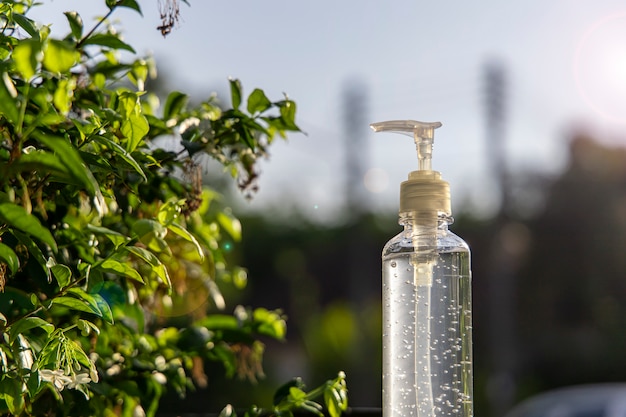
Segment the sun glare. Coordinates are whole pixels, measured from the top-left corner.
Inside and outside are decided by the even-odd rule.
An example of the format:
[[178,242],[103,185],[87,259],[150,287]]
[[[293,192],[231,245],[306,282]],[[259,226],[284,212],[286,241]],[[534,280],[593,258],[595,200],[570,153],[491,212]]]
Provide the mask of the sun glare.
[[622,124],[626,124],[626,13],[621,13],[608,16],[595,22],[584,34],[577,46],[574,62],[574,74],[579,93],[593,112],[608,120]]

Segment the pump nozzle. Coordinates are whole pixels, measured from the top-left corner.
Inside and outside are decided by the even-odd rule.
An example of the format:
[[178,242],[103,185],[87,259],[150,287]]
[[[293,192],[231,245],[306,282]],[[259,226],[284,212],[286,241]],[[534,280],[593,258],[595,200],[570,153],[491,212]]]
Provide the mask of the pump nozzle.
[[401,184],[400,201],[400,213],[414,212],[424,214],[431,220],[436,222],[437,214],[442,213],[451,217],[449,184],[441,179],[440,173],[432,170],[432,153],[434,137],[434,129],[442,126],[441,122],[421,122],[413,120],[396,120],[369,124],[371,128],[377,132],[387,131],[412,136],[416,144],[419,170],[409,173],[409,179]]
[[411,120],[396,120],[369,124],[375,132],[389,131],[407,135],[413,137],[416,145],[418,160],[418,166],[420,171],[432,171],[432,147],[434,139],[434,129],[438,128],[443,125],[439,122],[422,122]]

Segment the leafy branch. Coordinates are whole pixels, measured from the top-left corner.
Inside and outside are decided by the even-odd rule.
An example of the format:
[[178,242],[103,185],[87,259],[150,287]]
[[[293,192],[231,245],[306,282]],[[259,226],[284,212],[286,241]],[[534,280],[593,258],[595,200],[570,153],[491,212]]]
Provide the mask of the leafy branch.
[[[212,98],[192,107],[187,94],[176,91],[169,93],[160,107],[154,94],[144,89],[153,65],[146,59],[134,57],[134,49],[115,32],[101,27],[120,6],[142,13],[136,0],[104,0],[110,11],[85,34],[82,19],[76,12],[65,12],[70,28],[65,37],[57,38],[25,15],[33,4],[30,0],[0,3],[0,18],[8,29],[0,39],[0,327],[0,415],[155,415],[161,397],[169,389],[184,397],[187,389],[205,384],[204,363],[222,363],[227,377],[241,376],[253,381],[262,376],[263,338],[284,340],[287,322],[279,310],[238,306],[228,315],[223,285],[243,289],[248,281],[246,269],[235,264],[228,248],[241,240],[241,225],[217,190],[202,181],[198,160],[208,157],[218,161],[246,193],[254,193],[257,161],[266,155],[275,138],[300,131],[295,119],[297,105],[287,97],[273,101],[259,88],[246,95],[239,80],[230,80],[230,107],[225,109]],[[284,417],[298,409],[321,412],[321,398],[332,417],[338,417],[347,407],[345,381],[343,375],[308,393],[298,379],[282,390],[270,412]],[[130,61],[120,60],[120,51],[131,52]],[[164,144],[164,139],[173,144],[174,151]]]
[[[347,388],[344,373],[340,371],[337,377],[308,392],[304,390],[305,386],[300,378],[296,378],[282,386],[277,390],[274,396],[273,406],[270,410],[252,406],[243,413],[243,417],[260,417],[264,416],[293,417],[295,412],[302,411],[314,414],[320,417],[324,417],[324,409],[330,417],[340,417],[348,408]],[[220,412],[219,417],[237,417],[237,413],[232,406],[228,405]]]

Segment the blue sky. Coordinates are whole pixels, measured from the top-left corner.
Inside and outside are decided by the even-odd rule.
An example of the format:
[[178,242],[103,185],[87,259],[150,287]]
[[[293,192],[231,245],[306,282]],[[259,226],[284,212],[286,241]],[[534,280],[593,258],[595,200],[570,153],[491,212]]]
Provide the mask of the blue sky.
[[[485,143],[484,66],[491,59],[499,60],[507,70],[506,151],[511,170],[535,169],[552,174],[562,169],[567,157],[567,133],[573,123],[590,127],[612,144],[625,145],[626,107],[626,5],[621,1],[530,0],[515,2],[488,0],[472,2],[398,0],[388,2],[370,0],[318,1],[269,0],[227,1],[190,0],[191,7],[181,3],[181,24],[165,39],[154,29],[159,23],[158,0],[140,0],[144,15],[143,19],[129,11],[117,14],[124,37],[142,54],[153,53],[172,87],[197,94],[226,90],[228,76],[241,79],[248,93],[258,86],[277,99],[285,92],[298,103],[298,121],[308,135],[292,135],[288,142],[275,145],[270,162],[263,164],[260,193],[248,207],[258,209],[296,204],[317,219],[332,218],[343,203],[344,135],[342,92],[348,82],[359,82],[368,98],[362,118],[366,123],[394,119],[441,121],[444,126],[437,131],[433,166],[451,183],[454,211],[463,200],[479,211],[493,208],[494,188],[488,177]],[[362,133],[363,147],[352,151],[363,158],[363,166],[375,180],[376,192],[367,192],[369,204],[378,209],[396,210],[399,184],[416,165],[413,144],[403,136],[370,133],[366,126]],[[54,30],[65,31],[63,10],[78,10],[86,22],[105,11],[99,0],[45,0],[32,16],[41,22],[54,22]]]

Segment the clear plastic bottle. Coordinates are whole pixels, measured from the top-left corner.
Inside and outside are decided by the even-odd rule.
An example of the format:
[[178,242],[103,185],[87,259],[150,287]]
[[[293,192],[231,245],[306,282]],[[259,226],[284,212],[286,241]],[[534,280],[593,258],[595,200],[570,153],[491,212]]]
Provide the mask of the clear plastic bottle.
[[472,348],[470,249],[463,240],[447,229],[453,221],[450,209],[449,185],[430,166],[434,130],[441,123],[423,123],[409,120],[377,123],[371,126],[377,131],[393,131],[412,134],[416,141],[420,170],[411,172],[408,180],[401,184],[400,223],[405,229],[386,244],[383,251],[383,417],[441,417],[448,416],[473,417],[472,372]]

